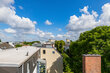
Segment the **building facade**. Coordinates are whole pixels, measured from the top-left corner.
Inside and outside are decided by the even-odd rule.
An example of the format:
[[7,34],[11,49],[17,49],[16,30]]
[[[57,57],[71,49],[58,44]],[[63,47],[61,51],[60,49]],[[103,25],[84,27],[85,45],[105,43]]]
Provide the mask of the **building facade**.
[[53,48],[41,48],[40,51],[40,58],[43,60],[45,60],[46,64],[45,63],[46,73],[63,73],[63,59],[59,52],[55,49]]

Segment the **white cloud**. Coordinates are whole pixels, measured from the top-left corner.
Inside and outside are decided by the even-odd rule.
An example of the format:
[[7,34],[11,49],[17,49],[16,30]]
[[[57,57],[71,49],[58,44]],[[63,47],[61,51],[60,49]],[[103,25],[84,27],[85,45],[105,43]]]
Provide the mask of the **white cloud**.
[[20,33],[29,32],[35,31],[35,22],[30,20],[29,18],[21,17],[17,15],[16,14],[15,10],[12,9],[8,7],[0,7],[0,22],[10,25],[10,27],[17,31],[19,31],[23,30],[24,31]]
[[60,29],[59,27],[58,31],[62,31],[61,27]]
[[71,16],[69,22],[68,26],[67,24],[67,29],[70,31],[78,31],[87,30],[95,27],[97,23],[96,20],[96,16],[95,16],[92,14],[82,14],[82,15],[78,17],[75,15]]
[[46,20],[45,23],[47,25],[53,25],[51,24],[53,23],[48,20]]
[[15,33],[17,32],[13,29],[10,28],[3,30],[8,33]]
[[59,34],[55,37],[59,38],[63,38],[64,35]]
[[14,0],[0,0],[0,23],[1,23],[9,25],[9,28],[5,28],[4,31],[8,33],[11,33],[13,38],[15,37],[15,34],[17,38],[16,38],[12,41],[16,40],[18,38],[22,38],[22,37],[27,35],[30,34],[35,34],[35,24],[37,24],[37,22],[35,21],[30,20],[30,19],[25,17],[21,17],[16,14],[15,7],[13,6],[14,2]]
[[[81,16],[74,15],[70,16],[70,18],[69,22],[66,27],[67,31],[65,34],[56,34],[56,37],[53,33],[49,32],[45,32],[39,29],[36,30],[35,24],[37,24],[37,22],[35,21],[30,20],[30,19],[25,17],[21,17],[17,15],[15,9],[13,5],[14,4],[14,0],[0,0],[0,23],[8,24],[9,26],[10,27],[3,29],[5,30],[1,32],[0,30],[0,38],[1,38],[5,40],[30,40],[38,38],[38,40],[46,40],[52,38],[61,40],[61,39],[63,40],[67,38],[69,39],[76,40],[78,38],[79,34],[85,31],[95,28],[96,26],[109,25],[110,25],[110,3],[104,4],[102,7],[102,12],[99,16],[96,11],[92,10],[91,12],[88,11],[89,7],[87,6],[86,6],[82,9],[80,9],[81,14],[82,12]],[[53,23],[48,20],[46,20],[45,23],[47,25],[52,25]],[[12,35],[7,37],[6,33],[5,35],[4,32],[4,31],[11,34]],[[60,31],[63,29],[59,28],[58,31]],[[32,34],[33,35],[35,36],[33,38]],[[32,35],[30,35],[31,33]]]
[[82,9],[80,9],[80,12],[85,12],[83,13],[89,14],[88,10],[88,6],[86,6]]
[[23,10],[23,7],[21,6],[19,6],[19,9]]
[[66,27],[68,31],[67,33],[70,32],[74,34],[67,34],[70,35],[70,36],[75,34],[76,37],[78,37],[80,33],[81,33],[88,30],[92,29],[98,26],[102,26],[105,25],[110,26],[110,3],[106,3],[108,4],[104,4],[102,7],[102,11],[103,11],[101,15],[100,16],[97,14],[98,13],[93,10],[91,11],[93,12],[89,12],[88,9],[90,7],[86,6],[82,9],[80,9],[80,12],[83,12],[81,16],[77,17],[79,16],[74,15],[70,17],[69,23]]
[[12,4],[14,4],[14,0],[0,0],[0,7],[11,7]]
[[99,18],[100,18],[100,21],[99,26],[100,24],[103,25],[110,25],[110,3],[106,3],[108,4],[104,4],[102,7],[102,10],[103,12]]
[[8,24],[10,27],[10,28],[4,30],[8,33],[10,33],[19,34],[17,35],[22,34],[22,35],[29,34],[34,34],[35,32],[35,24],[38,22],[30,20],[29,18],[21,17],[17,15],[16,14],[15,8],[11,5],[14,3],[14,0],[0,0],[0,23]]
[[50,32],[43,32],[42,30],[38,29],[37,28],[36,35],[43,39],[45,39],[54,38],[55,36]]

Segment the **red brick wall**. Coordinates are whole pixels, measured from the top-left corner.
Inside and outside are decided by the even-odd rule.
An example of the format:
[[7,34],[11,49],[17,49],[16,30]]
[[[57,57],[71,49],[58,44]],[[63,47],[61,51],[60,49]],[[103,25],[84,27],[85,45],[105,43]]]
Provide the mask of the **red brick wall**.
[[83,73],[101,73],[101,56],[83,56]]

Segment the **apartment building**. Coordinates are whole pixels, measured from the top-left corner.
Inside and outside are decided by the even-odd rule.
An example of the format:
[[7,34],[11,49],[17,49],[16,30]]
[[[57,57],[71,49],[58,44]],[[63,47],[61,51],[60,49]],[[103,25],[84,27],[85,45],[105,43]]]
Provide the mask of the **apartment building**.
[[43,46],[40,50],[40,58],[45,61],[45,65],[44,69],[46,69],[46,73],[63,73],[63,59],[59,52],[57,50],[53,48],[48,48],[44,47],[43,49]]
[[37,67],[38,63],[37,65],[38,62],[37,61],[39,57],[39,48],[28,46],[24,46],[19,48],[14,48],[0,51],[0,73],[37,73],[38,69],[37,71],[38,68]]

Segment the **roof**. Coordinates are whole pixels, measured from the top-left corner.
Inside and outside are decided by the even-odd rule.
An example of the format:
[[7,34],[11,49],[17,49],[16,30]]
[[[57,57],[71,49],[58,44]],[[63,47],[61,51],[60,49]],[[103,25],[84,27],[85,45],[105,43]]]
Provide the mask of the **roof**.
[[8,43],[9,42],[3,42],[5,43],[0,43],[0,49],[4,50],[5,49],[15,48]]
[[[30,46],[23,46],[23,47],[11,49],[7,49],[7,50],[0,51],[0,67],[19,67],[26,61],[34,54],[39,50],[39,48]],[[27,54],[28,51],[28,56],[26,56]]]

